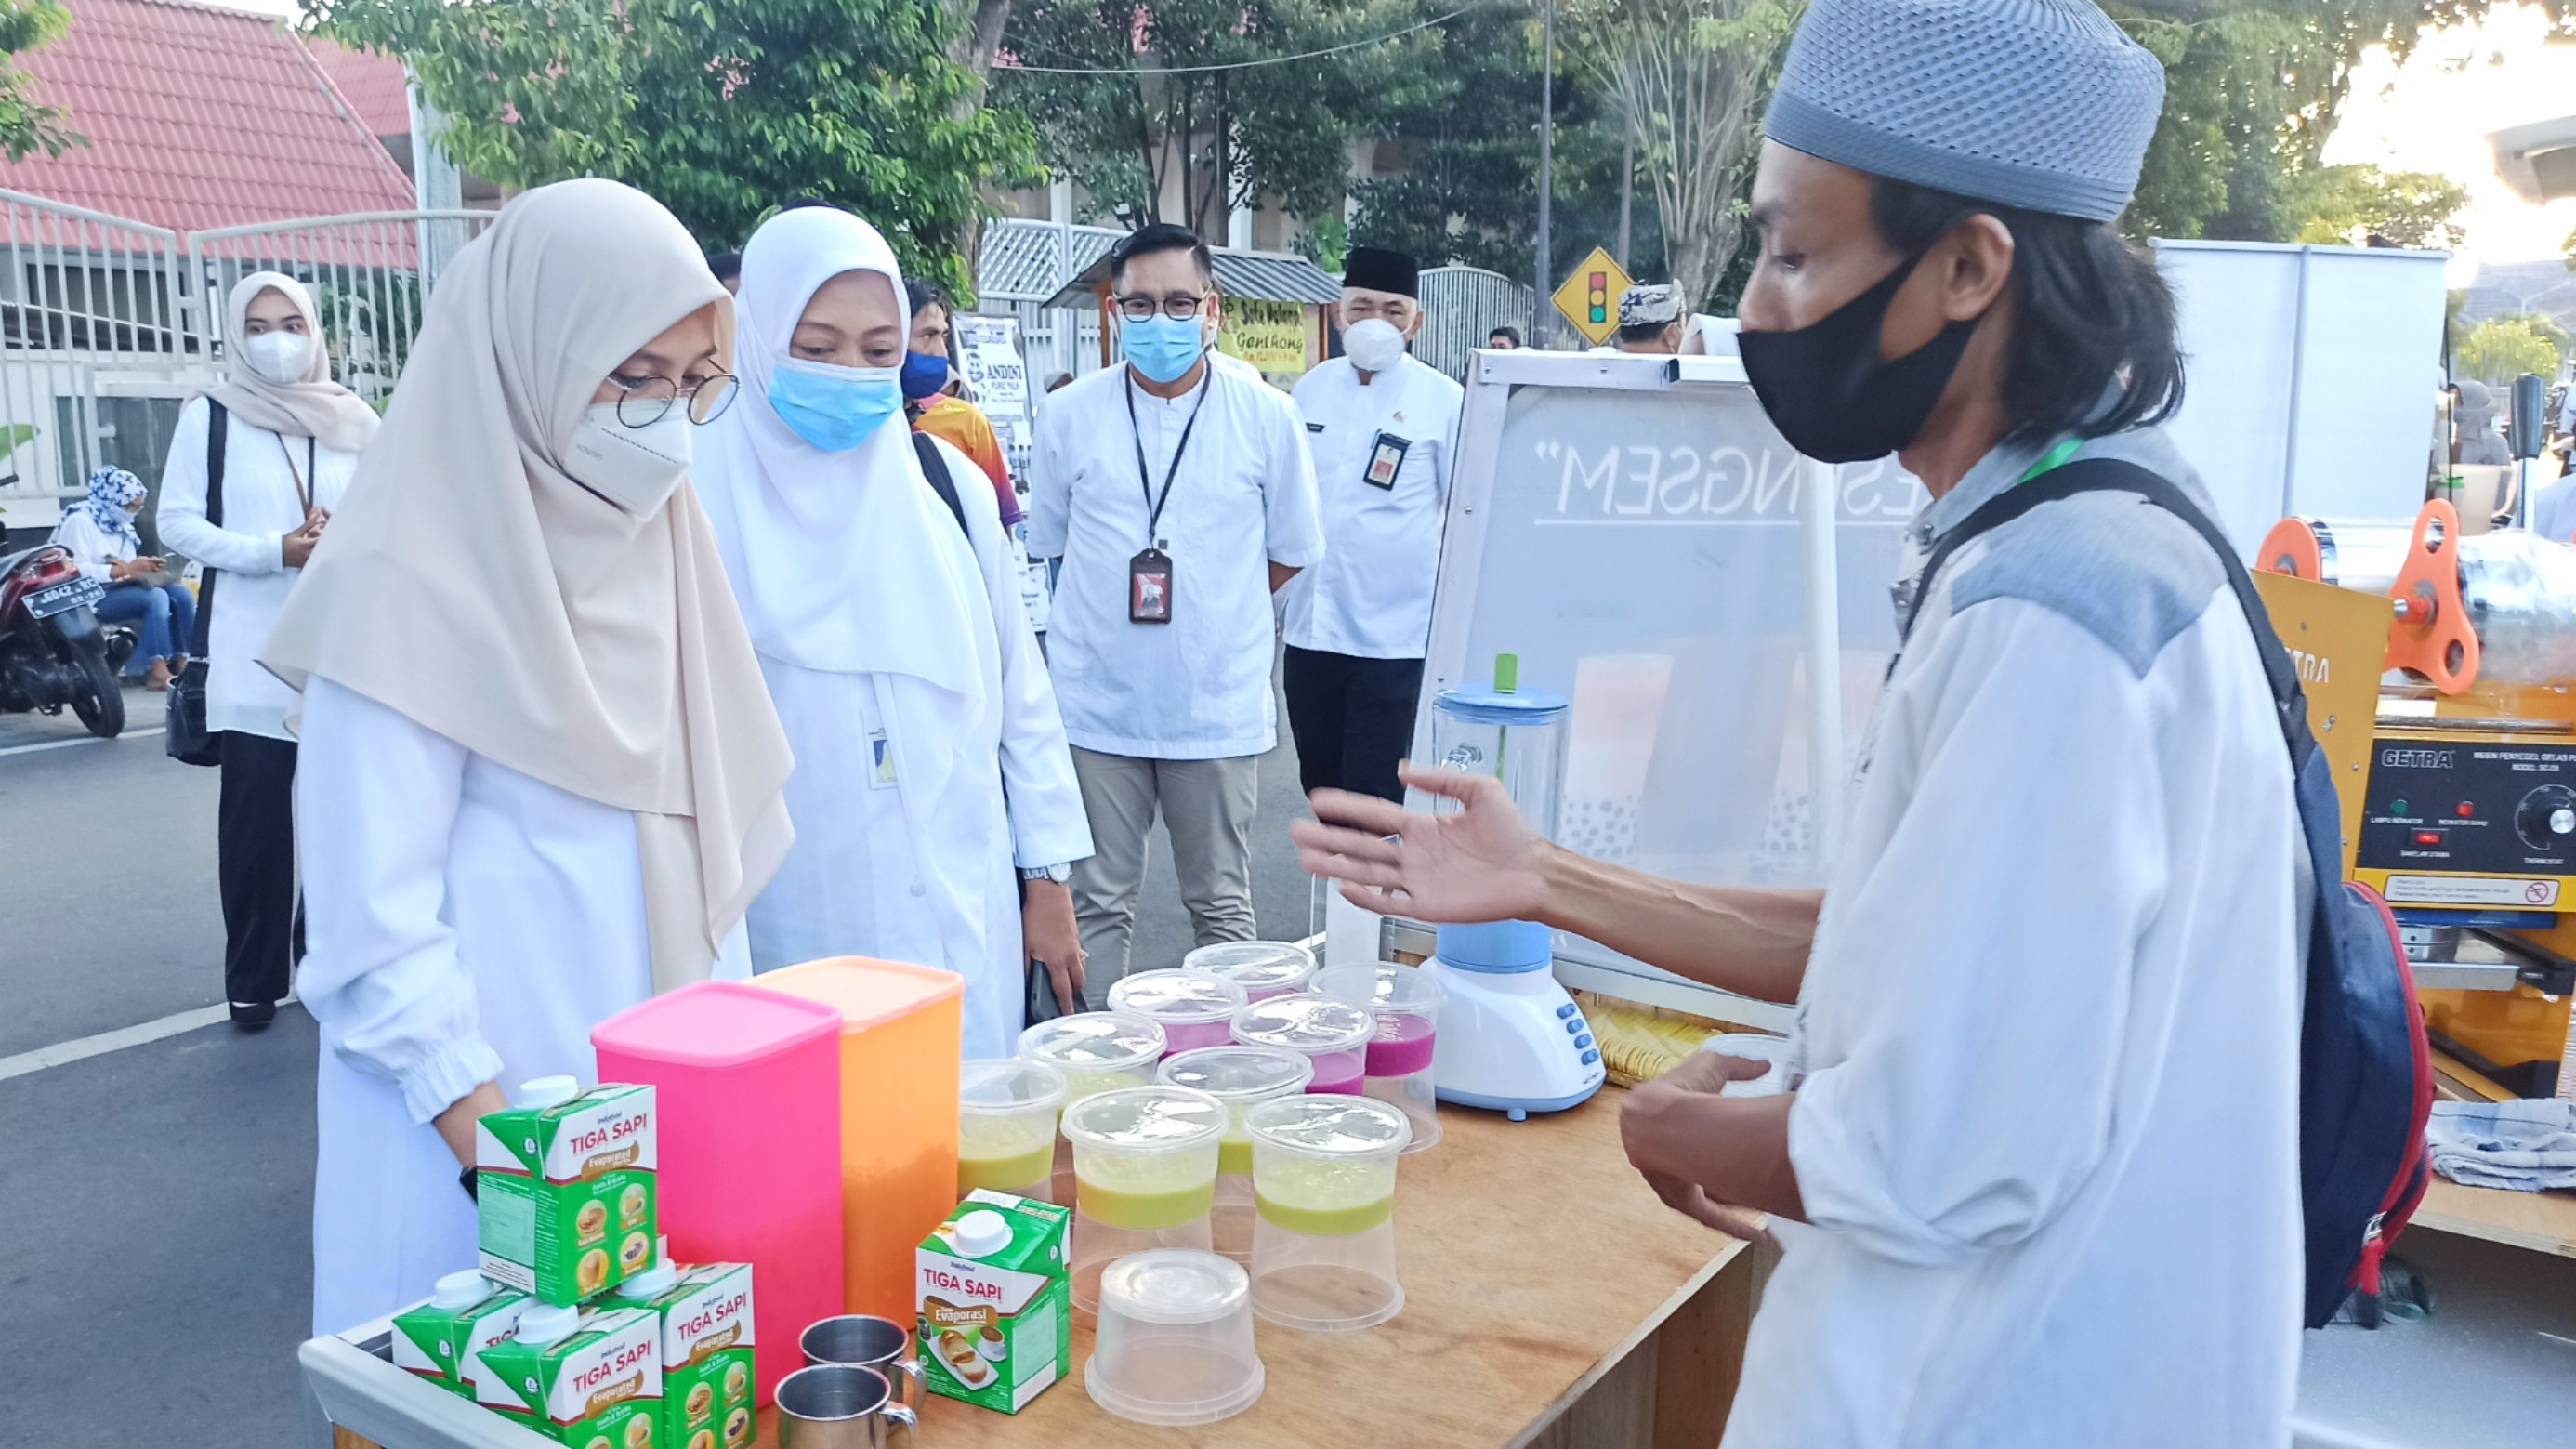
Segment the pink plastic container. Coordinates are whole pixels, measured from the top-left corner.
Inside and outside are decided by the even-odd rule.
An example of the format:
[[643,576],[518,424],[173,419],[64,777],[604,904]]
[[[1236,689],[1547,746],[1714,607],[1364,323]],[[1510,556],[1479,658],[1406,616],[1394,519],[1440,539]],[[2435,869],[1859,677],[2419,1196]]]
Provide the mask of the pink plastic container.
[[741,1262],[753,1268],[756,1398],[766,1406],[779,1379],[803,1365],[797,1338],[807,1324],[842,1312],[844,1268],[839,1012],[826,1005],[729,982],[705,982],[648,1001],[602,1022],[591,1034],[601,1081],[651,1083],[657,1090],[660,1223],[672,1257],[683,1264]]

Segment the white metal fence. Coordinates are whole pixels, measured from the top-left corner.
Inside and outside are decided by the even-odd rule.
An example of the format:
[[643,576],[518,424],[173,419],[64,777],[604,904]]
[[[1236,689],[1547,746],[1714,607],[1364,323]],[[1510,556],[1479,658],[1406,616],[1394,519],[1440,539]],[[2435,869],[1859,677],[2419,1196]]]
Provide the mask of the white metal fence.
[[240,277],[265,269],[293,276],[311,290],[338,381],[372,403],[380,404],[390,393],[421,326],[423,301],[445,263],[493,219],[493,211],[384,212],[301,219],[197,231],[188,236],[190,276],[203,285],[199,332],[206,357],[220,356],[226,298]]
[[1474,349],[1486,346],[1493,328],[1508,326],[1524,334],[1525,345],[1536,345],[1528,337],[1532,289],[1502,275],[1470,266],[1443,266],[1424,270],[1418,279],[1425,326],[1413,345],[1416,357],[1463,383]]

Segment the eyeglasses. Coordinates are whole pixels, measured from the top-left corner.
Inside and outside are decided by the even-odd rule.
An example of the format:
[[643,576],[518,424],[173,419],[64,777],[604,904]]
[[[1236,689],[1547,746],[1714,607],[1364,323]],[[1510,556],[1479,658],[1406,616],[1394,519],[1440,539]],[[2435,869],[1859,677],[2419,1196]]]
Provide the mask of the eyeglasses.
[[685,388],[668,377],[652,376],[631,384],[611,374],[606,383],[621,390],[616,409],[621,425],[633,429],[648,427],[664,418],[676,400],[687,399],[689,421],[704,426],[725,412],[738,391],[738,379],[729,373],[716,372]]
[[1143,321],[1154,317],[1157,313],[1176,320],[1188,320],[1198,316],[1207,299],[1206,295],[1174,294],[1158,300],[1151,297],[1134,295],[1112,298],[1120,315],[1129,320]]

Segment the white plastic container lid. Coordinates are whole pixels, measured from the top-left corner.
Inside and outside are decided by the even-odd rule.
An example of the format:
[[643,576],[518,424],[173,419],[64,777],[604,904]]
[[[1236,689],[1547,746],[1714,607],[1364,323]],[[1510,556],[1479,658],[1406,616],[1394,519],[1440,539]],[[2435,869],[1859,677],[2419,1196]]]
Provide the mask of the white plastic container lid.
[[614,1291],[618,1298],[640,1301],[655,1297],[675,1286],[678,1281],[678,1272],[668,1261],[658,1261],[655,1266],[620,1283]]
[[1244,1121],[1249,1134],[1259,1141],[1308,1157],[1352,1159],[1395,1156],[1411,1139],[1411,1121],[1401,1108],[1372,1098],[1333,1094],[1296,1096],[1261,1103],[1247,1110]]
[[1102,1272],[1102,1310],[1112,1309],[1131,1321],[1173,1326],[1213,1323],[1244,1310],[1249,1300],[1249,1278],[1244,1268],[1220,1256],[1199,1250],[1155,1249],[1119,1257]]
[[442,1276],[436,1281],[431,1301],[432,1306],[452,1310],[470,1307],[482,1301],[493,1292],[492,1283],[478,1270],[464,1270]]
[[1156,1152],[1210,1145],[1223,1134],[1230,1120],[1225,1105],[1207,1093],[1169,1084],[1118,1089],[1093,1095],[1065,1110],[1063,1133],[1079,1145],[1132,1152]]
[[968,1258],[982,1258],[1009,1247],[1012,1237],[1009,1225],[1001,1213],[989,1210],[978,1210],[961,1215],[954,1226],[953,1243],[958,1254]]
[[521,1314],[514,1337],[520,1342],[538,1347],[554,1343],[571,1336],[579,1327],[583,1310],[575,1306],[531,1305]]
[[1173,1025],[1193,1025],[1227,1021],[1246,1004],[1246,988],[1219,975],[1189,970],[1158,970],[1130,974],[1111,985],[1108,994],[1110,1009]]
[[1359,1049],[1376,1035],[1376,1013],[1359,1005],[1309,993],[1275,997],[1247,1005],[1233,1017],[1232,1032],[1238,1043],[1285,1048],[1311,1054],[1324,1054]]
[[1235,982],[1251,993],[1301,990],[1318,968],[1313,954],[1294,943],[1253,941],[1220,943],[1194,949],[1184,957],[1182,969],[1216,975]]
[[1227,1103],[1256,1102],[1303,1092],[1314,1076],[1313,1060],[1303,1053],[1276,1047],[1233,1045],[1200,1048],[1176,1054],[1163,1062],[1158,1075],[1163,1083],[1203,1091]]
[[581,1088],[577,1079],[569,1074],[536,1078],[521,1085],[519,1106],[541,1110],[570,1101],[581,1093]]
[[1026,1114],[1059,1107],[1069,1088],[1062,1070],[1041,1061],[1021,1059],[976,1059],[962,1062],[960,1081],[960,1111],[966,1114],[996,1116]]
[[1020,1035],[1020,1056],[1068,1070],[1097,1071],[1134,1070],[1150,1067],[1166,1050],[1166,1036],[1160,1024],[1140,1017],[1096,1011],[1058,1018],[1031,1026]]

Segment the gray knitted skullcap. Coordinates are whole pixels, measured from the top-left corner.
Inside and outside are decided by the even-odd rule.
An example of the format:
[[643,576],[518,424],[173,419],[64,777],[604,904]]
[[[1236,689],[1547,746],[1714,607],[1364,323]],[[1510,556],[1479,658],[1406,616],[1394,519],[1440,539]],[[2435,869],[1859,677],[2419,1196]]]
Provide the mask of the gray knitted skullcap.
[[1765,124],[1765,135],[1783,145],[1871,174],[2007,206],[2092,220],[2114,219],[2129,202],[2162,107],[2163,72],[2155,57],[2127,37],[2091,0],[1813,0],[1795,34]]
[[1680,289],[1673,284],[1636,284],[1623,291],[1618,302],[1618,320],[1621,327],[1668,324],[1679,319],[1683,311]]

